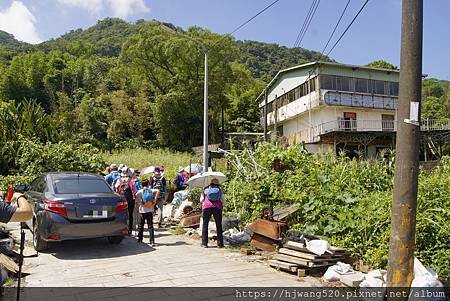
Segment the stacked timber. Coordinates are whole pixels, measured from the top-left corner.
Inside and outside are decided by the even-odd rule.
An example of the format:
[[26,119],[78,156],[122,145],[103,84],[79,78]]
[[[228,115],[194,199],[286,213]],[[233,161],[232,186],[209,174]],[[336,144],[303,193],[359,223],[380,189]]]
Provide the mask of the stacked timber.
[[273,259],[269,261],[269,265],[275,268],[294,273],[297,273],[300,278],[307,275],[316,275],[325,272],[328,267],[335,264],[339,261],[344,261],[347,255],[345,249],[334,247],[330,247],[326,254],[320,255],[315,254],[307,249],[305,243],[291,241],[287,241],[282,248],[279,249],[278,254],[275,255]]

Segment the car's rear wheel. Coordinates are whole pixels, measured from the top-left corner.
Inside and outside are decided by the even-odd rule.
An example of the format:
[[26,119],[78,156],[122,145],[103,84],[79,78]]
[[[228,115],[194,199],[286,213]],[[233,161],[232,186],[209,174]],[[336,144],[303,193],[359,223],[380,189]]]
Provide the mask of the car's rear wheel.
[[108,238],[108,242],[112,244],[120,244],[122,241],[123,240],[123,236],[109,236]]
[[46,250],[48,247],[48,242],[44,241],[39,234],[37,223],[38,222],[34,222],[33,227],[33,245],[36,251],[40,252]]

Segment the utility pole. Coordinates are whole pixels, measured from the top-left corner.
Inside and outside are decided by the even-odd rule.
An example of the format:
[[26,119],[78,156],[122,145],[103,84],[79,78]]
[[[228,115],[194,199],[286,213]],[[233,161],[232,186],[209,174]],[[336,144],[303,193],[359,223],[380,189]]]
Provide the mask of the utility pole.
[[223,104],[222,102],[221,109],[221,120],[222,134],[222,142],[221,140],[222,144],[222,148],[225,142],[225,130],[224,113],[224,109]]
[[422,76],[422,41],[423,19],[423,0],[403,0],[402,5],[401,61],[400,66],[400,84],[395,166],[394,188],[391,218],[391,228],[388,265],[387,286],[409,288],[413,279],[415,234],[418,181],[420,137],[420,107]]
[[277,95],[275,95],[275,99],[272,104],[272,105],[276,107],[274,107],[274,123],[273,134],[271,136],[273,137],[273,141],[275,141],[276,143],[278,136],[277,130],[278,116],[278,107],[277,102],[278,104],[278,99]]
[[267,124],[268,126],[267,115],[268,115],[267,108],[268,97],[267,88],[264,91],[264,110],[263,108],[264,114],[263,126],[264,136],[264,141],[266,142],[268,141],[267,132]]
[[208,158],[208,137],[209,133],[208,128],[209,130],[208,119],[208,48],[200,41],[187,35],[181,35],[175,30],[169,27],[162,23],[160,23],[160,27],[164,30],[177,35],[180,37],[188,39],[194,42],[199,45],[204,53],[204,112],[203,135],[203,164],[204,172],[208,171],[208,165],[209,167]]
[[203,156],[204,172],[208,172],[208,133],[208,79],[208,52],[205,48],[204,52],[205,56],[204,63],[204,113],[203,137]]

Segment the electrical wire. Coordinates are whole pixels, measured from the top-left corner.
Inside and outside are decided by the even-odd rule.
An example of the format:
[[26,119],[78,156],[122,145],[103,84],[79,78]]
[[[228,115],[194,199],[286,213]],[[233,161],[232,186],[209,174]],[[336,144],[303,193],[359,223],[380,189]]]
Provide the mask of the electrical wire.
[[352,20],[345,30],[341,35],[337,41],[335,43],[331,49],[327,54],[328,57],[330,53],[331,53],[340,41],[341,40],[352,25],[356,19],[362,11],[369,1],[370,0],[366,0],[364,4],[362,6],[358,12]]
[[209,48],[216,46],[218,44],[228,36],[232,35],[249,23],[257,17],[280,1],[281,0],[275,0],[267,6],[261,10],[256,14],[237,27],[232,31],[229,33],[225,35],[224,35],[211,46]]
[[309,19],[314,7],[317,0],[313,0],[311,4],[307,14],[301,28],[299,33],[298,34],[293,46],[295,48],[299,41],[305,28],[306,24]]
[[305,36],[311,22],[315,14],[320,3],[320,0],[319,0],[316,2],[316,6],[315,6],[313,11],[307,24],[302,36],[301,37],[298,43],[297,47],[300,47],[302,41]]
[[260,11],[255,15],[240,25],[231,32],[230,31],[229,35],[232,35],[249,23],[254,19],[264,12],[270,8],[278,2],[281,0],[275,0],[270,4]]
[[341,14],[339,19],[334,28],[326,44],[321,52],[321,54],[319,60],[319,62],[322,58],[325,51],[329,44],[337,29],[348,7],[351,1],[352,0],[348,0],[348,1],[344,9]]

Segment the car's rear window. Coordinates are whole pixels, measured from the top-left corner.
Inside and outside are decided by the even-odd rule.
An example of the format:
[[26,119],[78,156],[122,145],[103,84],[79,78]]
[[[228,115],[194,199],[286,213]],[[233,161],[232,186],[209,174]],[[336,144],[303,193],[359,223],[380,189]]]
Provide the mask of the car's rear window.
[[107,183],[100,179],[83,179],[71,178],[69,179],[58,179],[53,181],[54,188],[55,194],[73,194],[94,193],[107,193],[111,192],[111,190]]

